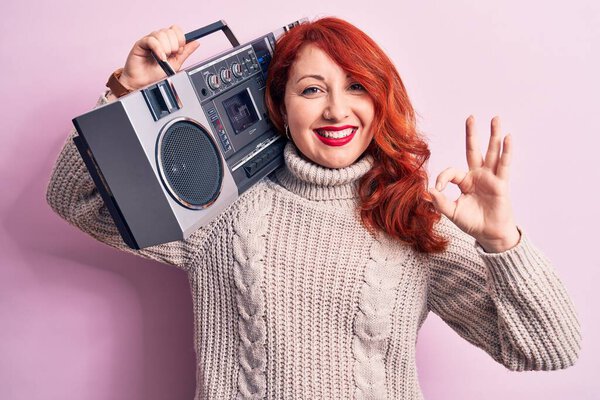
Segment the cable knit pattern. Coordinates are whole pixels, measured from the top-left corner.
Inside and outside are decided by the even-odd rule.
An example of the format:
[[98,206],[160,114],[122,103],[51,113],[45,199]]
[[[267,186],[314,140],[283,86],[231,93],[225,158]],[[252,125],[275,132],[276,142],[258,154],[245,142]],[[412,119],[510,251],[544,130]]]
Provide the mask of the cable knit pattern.
[[238,219],[234,222],[233,253],[235,258],[233,271],[235,284],[237,291],[236,296],[239,315],[239,335],[240,339],[239,352],[240,372],[238,378],[238,399],[262,399],[266,393],[265,369],[266,357],[265,342],[266,338],[264,298],[261,287],[263,280],[265,259],[265,235],[268,223],[266,216],[271,206],[262,192],[248,206],[242,209]]
[[357,317],[355,323],[355,336],[352,343],[355,360],[354,377],[356,382],[355,399],[360,400],[386,399],[386,377],[384,359],[391,330],[391,314],[394,307],[395,291],[400,279],[400,264],[409,258],[408,252],[394,252],[393,242],[385,235],[380,235],[373,244],[367,263]]
[[346,168],[329,169],[315,164],[300,155],[291,142],[284,149],[285,166],[247,190],[215,220],[184,240],[135,251],[124,245],[76,149],[69,138],[58,157],[47,191],[47,201],[62,218],[100,241],[131,253],[177,266],[188,273],[193,302],[197,384],[195,399],[389,399],[422,400],[416,365],[416,344],[420,327],[432,310],[463,338],[486,352],[497,362],[511,370],[556,370],[574,365],[581,351],[581,332],[575,309],[553,265],[534,245],[521,226],[521,241],[513,248],[499,254],[487,253],[470,237],[444,217],[435,227],[450,243],[444,252],[426,255],[384,235],[372,235],[362,226],[357,209],[357,183],[372,166],[373,158],[365,156]]

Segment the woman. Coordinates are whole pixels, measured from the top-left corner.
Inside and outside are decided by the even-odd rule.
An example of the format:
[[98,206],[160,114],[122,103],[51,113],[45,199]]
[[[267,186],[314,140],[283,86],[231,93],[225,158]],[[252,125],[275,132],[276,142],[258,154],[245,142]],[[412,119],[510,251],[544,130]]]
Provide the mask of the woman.
[[[215,220],[186,239],[133,252],[122,241],[74,146],[68,140],[58,160],[46,196],[53,209],[74,225],[111,246],[180,267],[188,273],[194,302],[197,363],[197,398],[421,399],[415,359],[417,333],[431,309],[460,335],[511,370],[554,370],[574,365],[580,350],[580,331],[574,307],[552,266],[515,224],[507,191],[511,144],[509,135],[502,142],[498,118],[492,120],[490,143],[485,158],[480,154],[471,116],[467,121],[467,147],[468,173],[449,168],[437,177],[436,189],[427,190],[426,162],[430,151],[417,132],[413,109],[393,64],[370,38],[349,23],[330,17],[296,27],[280,39],[268,73],[266,101],[273,124],[290,139],[284,151],[285,166],[251,188]],[[186,43],[181,29],[175,26],[145,36],[133,46],[121,75],[115,74],[122,85],[134,90],[164,77],[150,55],[151,50],[178,68],[198,44]],[[463,194],[452,203],[441,192],[449,182],[458,184]],[[100,104],[115,98],[108,92]]]

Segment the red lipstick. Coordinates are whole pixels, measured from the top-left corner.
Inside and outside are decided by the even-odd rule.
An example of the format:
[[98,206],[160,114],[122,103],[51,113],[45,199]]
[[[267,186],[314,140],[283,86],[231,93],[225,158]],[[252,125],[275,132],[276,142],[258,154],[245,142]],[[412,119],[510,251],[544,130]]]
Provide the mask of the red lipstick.
[[325,126],[318,128],[317,129],[317,130],[332,131],[338,131],[350,128],[356,128],[356,126],[346,125],[342,126]]
[[[358,129],[356,126],[347,125],[343,126],[325,126],[318,128],[314,130],[315,135],[319,138],[320,141],[327,145],[332,146],[342,146],[350,142],[355,135]],[[352,129],[352,132],[347,136],[340,138],[325,137],[317,131],[329,131],[329,132],[346,130],[348,129]]]

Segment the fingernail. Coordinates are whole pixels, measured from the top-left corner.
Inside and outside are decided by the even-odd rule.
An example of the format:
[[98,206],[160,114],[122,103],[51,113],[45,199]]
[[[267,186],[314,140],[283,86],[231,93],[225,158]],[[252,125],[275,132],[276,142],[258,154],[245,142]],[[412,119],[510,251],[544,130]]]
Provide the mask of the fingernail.
[[438,183],[436,186],[436,190],[441,191],[442,187],[441,183]]

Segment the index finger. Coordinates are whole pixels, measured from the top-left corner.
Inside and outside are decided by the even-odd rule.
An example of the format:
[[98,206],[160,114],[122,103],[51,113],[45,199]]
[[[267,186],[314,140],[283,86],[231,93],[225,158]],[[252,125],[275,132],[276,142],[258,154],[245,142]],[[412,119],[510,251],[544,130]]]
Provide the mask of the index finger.
[[153,36],[146,36],[137,42],[139,46],[142,50],[154,53],[156,57],[163,61],[167,61],[167,56],[165,51],[163,49],[161,44],[157,38]]

